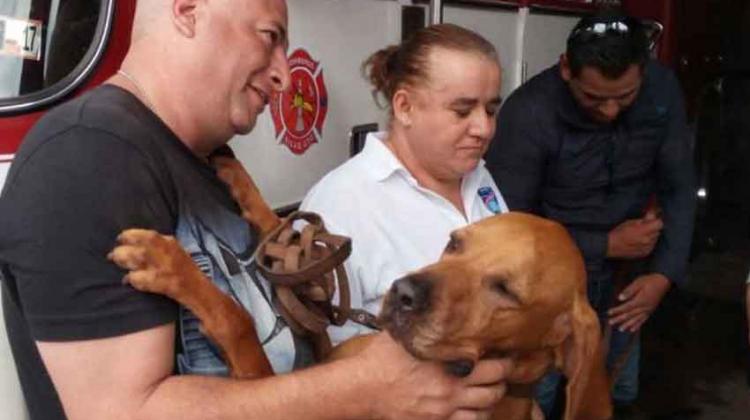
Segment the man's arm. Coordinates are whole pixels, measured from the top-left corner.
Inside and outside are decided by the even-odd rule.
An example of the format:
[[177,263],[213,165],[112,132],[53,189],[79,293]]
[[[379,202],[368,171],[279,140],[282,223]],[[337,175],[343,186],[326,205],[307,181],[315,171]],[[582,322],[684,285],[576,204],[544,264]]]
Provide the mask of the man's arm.
[[540,214],[541,189],[545,178],[546,153],[544,147],[541,143],[540,122],[536,120],[534,108],[525,95],[529,94],[529,90],[519,90],[503,105],[498,114],[496,133],[485,156],[486,166],[507,204],[509,209]]
[[40,352],[62,401],[67,417],[72,420],[99,419],[179,419],[183,420],[238,419],[326,419],[377,418],[410,419],[434,418],[431,414],[460,417],[473,414],[467,408],[485,408],[497,403],[505,388],[495,384],[509,372],[507,362],[494,360],[480,363],[470,377],[459,379],[447,376],[439,365],[415,360],[386,334],[379,334],[362,354],[290,374],[245,381],[214,377],[172,375],[175,326],[168,324],[143,331],[112,338],[72,342],[37,342]]
[[[685,277],[692,236],[695,209],[693,160],[689,143],[684,104],[679,84],[671,73],[669,79],[669,119],[666,137],[660,149],[657,162],[658,168],[658,202],[662,210],[661,231],[653,253],[650,273],[636,278],[617,298],[619,302],[623,302],[609,311],[610,323],[616,325],[623,330],[638,331],[659,304],[673,283],[682,283]],[[639,220],[641,224],[647,223]]]
[[683,97],[679,84],[671,73],[668,81],[670,85],[669,124],[666,138],[659,151],[658,162],[658,202],[661,207],[664,225],[661,236],[654,250],[652,262],[652,271],[664,275],[673,283],[681,284],[685,278],[692,237],[695,209],[695,187],[693,159],[690,146]]
[[655,212],[649,211],[644,217],[637,219],[633,219],[627,220],[618,225],[608,233],[607,248],[606,257],[616,259],[636,259],[648,257],[652,252],[659,239],[663,226],[663,222],[660,216],[656,215]]

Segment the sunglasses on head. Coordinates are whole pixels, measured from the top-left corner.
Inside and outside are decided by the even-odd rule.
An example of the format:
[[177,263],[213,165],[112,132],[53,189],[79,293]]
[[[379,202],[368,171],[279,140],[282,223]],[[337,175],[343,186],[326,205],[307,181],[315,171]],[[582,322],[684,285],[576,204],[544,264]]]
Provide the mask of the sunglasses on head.
[[627,34],[631,29],[630,24],[625,20],[616,20],[618,21],[604,22],[597,22],[574,29],[570,35],[568,40],[573,40],[585,37],[601,37],[608,33]]

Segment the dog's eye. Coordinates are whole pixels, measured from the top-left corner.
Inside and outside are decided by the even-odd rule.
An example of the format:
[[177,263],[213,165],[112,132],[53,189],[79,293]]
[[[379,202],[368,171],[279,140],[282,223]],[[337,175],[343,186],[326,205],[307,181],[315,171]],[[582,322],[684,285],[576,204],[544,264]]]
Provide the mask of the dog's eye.
[[451,237],[448,243],[445,248],[444,252],[447,253],[455,253],[460,251],[461,245],[461,241],[456,238],[452,236]]
[[495,292],[501,295],[506,296],[513,296],[513,295],[507,287],[506,282],[504,279],[499,279],[492,282],[491,283],[491,289]]
[[507,307],[517,307],[522,304],[522,302],[515,290],[508,286],[510,283],[507,277],[497,276],[494,276],[484,279],[484,284],[487,289],[499,299],[497,300]]

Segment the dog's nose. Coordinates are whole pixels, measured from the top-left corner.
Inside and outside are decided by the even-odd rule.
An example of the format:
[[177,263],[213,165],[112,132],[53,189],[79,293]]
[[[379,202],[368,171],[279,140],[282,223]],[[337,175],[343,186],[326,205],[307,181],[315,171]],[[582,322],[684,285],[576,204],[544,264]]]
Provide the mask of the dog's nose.
[[416,279],[410,276],[397,280],[393,285],[393,290],[396,308],[401,311],[410,312],[420,312],[427,308],[429,304],[429,297],[431,286],[429,281]]

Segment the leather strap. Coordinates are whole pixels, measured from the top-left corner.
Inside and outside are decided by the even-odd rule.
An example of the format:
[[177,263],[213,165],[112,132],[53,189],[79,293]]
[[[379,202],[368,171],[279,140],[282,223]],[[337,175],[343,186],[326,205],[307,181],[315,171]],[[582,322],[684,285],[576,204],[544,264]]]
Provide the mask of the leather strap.
[[371,313],[365,310],[361,309],[351,309],[349,319],[350,320],[356,323],[378,331],[382,330],[377,321],[377,317]]
[[[316,352],[319,357],[324,357],[330,349],[330,342],[326,330],[328,325],[342,325],[351,318],[350,293],[347,276],[343,264],[351,252],[351,240],[346,237],[328,233],[320,216],[314,213],[298,211],[291,214],[261,242],[255,253],[255,259],[259,270],[274,288],[277,308],[291,330],[297,335],[311,337],[316,345]],[[300,219],[309,223],[300,231],[294,230],[293,223]],[[339,293],[339,303],[336,307],[330,303],[337,289]]]

